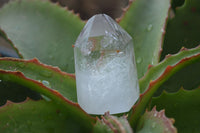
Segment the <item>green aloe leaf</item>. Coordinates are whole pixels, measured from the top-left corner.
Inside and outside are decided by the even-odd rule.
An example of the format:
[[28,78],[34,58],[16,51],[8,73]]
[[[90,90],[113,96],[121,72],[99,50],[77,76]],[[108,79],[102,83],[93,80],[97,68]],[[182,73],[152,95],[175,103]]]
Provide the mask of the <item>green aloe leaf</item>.
[[0,69],[0,76],[1,82],[11,82],[15,84],[16,84],[29,88],[34,91],[36,91],[50,98],[50,99],[60,103],[67,106],[71,104],[77,106],[79,106],[76,104],[71,102],[60,94],[59,92],[51,89],[42,84],[41,82],[30,79],[24,76],[21,72],[17,71],[8,71]]
[[[181,1],[176,0],[172,2],[175,3],[180,2],[184,2],[184,5],[180,7],[175,10],[175,14],[169,21],[167,27],[162,56],[163,60],[164,56],[168,54],[175,53],[182,47],[192,48],[198,45],[199,45],[200,41],[199,36],[200,33],[198,29],[199,29],[200,25],[200,12],[199,14],[200,6],[200,1],[196,0],[189,0]],[[161,94],[164,89],[168,92],[176,92],[181,86],[185,89],[192,89],[198,87],[200,84],[199,76],[200,74],[200,62],[198,62],[194,64],[189,66],[178,72],[174,75],[166,82],[161,86],[160,87],[156,94],[155,93],[156,96]]]
[[84,23],[80,19],[80,18],[67,10],[59,6],[48,1],[34,0],[17,0],[5,5],[0,11],[0,26],[5,32],[10,40],[14,43],[16,47],[20,52],[21,56],[26,59],[30,59],[36,57],[43,63],[58,66],[64,71],[72,73],[74,72],[73,50],[72,46],[75,42],[76,38],[83,27]]
[[28,99],[24,102],[20,103],[15,103],[7,102],[7,104],[2,107],[0,107],[0,128],[1,132],[6,133],[37,133],[35,132],[42,133],[63,133],[65,132],[70,133],[91,132],[92,128],[92,124],[91,121],[86,121],[82,120],[82,118],[72,111],[70,110],[63,109],[63,107],[51,101],[49,102],[43,100],[37,101],[33,101]]
[[135,0],[131,5],[129,9],[123,18],[120,23],[122,27],[124,27],[127,32],[133,37],[136,60],[138,72],[138,77],[141,78],[146,72],[149,64],[154,65],[158,63],[159,62],[161,46],[162,44],[163,36],[165,32],[165,26],[168,15],[168,13],[170,6],[170,0],[152,0],[147,2],[146,0]]
[[37,59],[27,60],[20,59],[6,58],[0,58],[0,69],[6,70],[9,71],[19,71],[23,73],[26,77],[27,78],[40,82],[47,87],[59,92],[60,93],[66,98],[71,101],[73,102],[77,102],[76,86],[75,81],[75,77],[74,75],[63,72],[58,68],[42,64]]
[[162,62],[157,65],[150,68],[146,74],[141,80],[140,78],[140,86],[141,92],[145,92],[139,96],[141,97],[136,105],[135,104],[131,112],[129,119],[129,121],[132,127],[135,128],[136,126],[136,124],[140,116],[143,112],[154,94],[163,83],[167,81],[170,77],[183,68],[187,66],[200,61],[200,47],[197,47],[197,48],[189,50],[183,50],[179,53],[175,55],[171,56],[167,58]]
[[113,130],[110,128],[104,123],[100,120],[98,119],[95,125],[94,126],[94,133],[113,133]]
[[200,98],[199,96],[200,92],[200,88],[193,90],[187,90],[181,89],[177,92],[175,93],[171,93],[163,92],[161,96],[153,98],[151,104],[152,108],[155,104],[156,105],[158,110],[165,109],[166,113],[167,116],[175,118],[175,125],[180,133],[199,133],[200,131],[200,125],[199,127],[200,119],[200,114],[199,116],[200,108]]
[[[43,95],[47,97],[49,99],[55,102],[55,103],[61,105],[63,109],[67,110],[68,113],[73,112],[73,114],[78,116],[80,120],[80,121],[84,121],[88,122],[89,120],[91,123],[94,122],[94,119],[84,112],[77,103],[74,103],[70,101],[60,94],[58,91],[54,90],[51,89],[42,84],[42,83],[35,80],[30,79],[24,76],[21,72],[17,71],[8,71],[0,69],[0,77],[1,81],[10,82],[14,83],[15,84],[23,86],[32,90],[38,92]],[[86,123],[84,124],[88,125]]]
[[163,50],[161,58],[162,59],[168,54],[173,54],[178,52],[180,48],[184,47],[189,48],[193,48],[200,44],[200,40],[199,36],[200,32],[199,27],[200,29],[200,11],[199,13],[200,7],[200,1],[198,0],[185,0],[185,2],[183,6],[176,9],[176,11],[175,16],[171,19],[170,19],[168,23],[165,37],[163,46]]
[[142,117],[140,118],[137,129],[136,133],[177,133],[177,129],[173,126],[174,120],[175,119],[170,119],[165,116],[165,112],[166,111],[162,110],[159,112],[155,109],[157,108],[155,107],[151,110],[153,111],[146,111]]
[[103,119],[98,119],[96,124],[94,126],[94,133],[133,133],[133,132],[127,120],[126,116],[117,117],[115,116],[110,115],[109,112],[106,112],[104,116],[100,117]]
[[182,48],[179,53],[178,53],[174,55],[170,55],[165,58],[165,60],[164,60],[157,65],[153,66],[150,66],[148,71],[143,78],[141,78],[139,82],[140,84],[140,89],[141,93],[145,92],[148,89],[150,81],[158,79],[162,73],[166,70],[167,66],[172,66],[176,65],[179,61],[185,58],[186,58],[186,59],[191,57],[195,55],[199,55],[200,53],[200,46],[197,47],[193,49],[188,49]]
[[188,90],[196,88],[200,86],[200,82],[199,78],[200,72],[200,61],[197,62],[192,64],[184,68],[176,73],[169,79],[164,83],[161,85],[157,91],[154,96],[159,96],[163,91],[164,90],[171,93],[177,92],[179,89],[179,88],[183,87],[184,89]]

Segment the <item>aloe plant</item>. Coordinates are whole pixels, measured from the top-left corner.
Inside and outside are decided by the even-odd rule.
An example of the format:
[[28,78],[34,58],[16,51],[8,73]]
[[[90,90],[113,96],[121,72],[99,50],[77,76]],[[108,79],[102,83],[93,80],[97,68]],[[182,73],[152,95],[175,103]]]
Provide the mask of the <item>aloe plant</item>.
[[13,132],[22,133],[33,132],[50,133],[68,132],[121,133],[174,133],[178,132],[183,133],[196,133],[200,132],[199,124],[200,120],[199,114],[200,110],[199,106],[200,102],[200,81],[199,77],[200,73],[200,29],[200,4],[199,0],[140,0],[130,1],[127,7],[123,9],[123,14],[115,20],[133,37],[140,89],[140,97],[137,102],[130,111],[122,114],[110,115],[108,112],[103,116],[88,115],[77,103],[76,88],[74,70],[73,45],[78,35],[82,29],[85,23],[77,14],[62,6],[45,0],[14,0],[3,5],[0,9],[0,55],[12,57],[0,57],[0,131],[4,133],[9,133]]

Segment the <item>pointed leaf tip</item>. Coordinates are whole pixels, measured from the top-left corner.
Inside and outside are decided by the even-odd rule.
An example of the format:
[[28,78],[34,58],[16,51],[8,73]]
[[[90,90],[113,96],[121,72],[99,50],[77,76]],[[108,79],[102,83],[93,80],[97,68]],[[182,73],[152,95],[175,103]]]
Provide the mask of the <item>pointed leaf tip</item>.
[[186,90],[182,87],[178,92],[172,93],[163,92],[160,96],[156,97],[153,98],[151,103],[150,107],[157,106],[158,111],[159,110],[164,108],[167,116],[175,118],[175,126],[177,127],[178,131],[182,133],[182,132],[186,133],[193,132],[199,132],[200,128],[198,125],[199,125],[200,119],[199,113],[200,109],[199,104],[200,104],[200,100],[199,96],[200,92],[200,87],[192,90]]
[[126,116],[118,117],[110,115],[109,112],[107,112],[103,115],[105,116],[101,116],[101,120],[99,119],[97,119],[97,122],[94,127],[94,133],[114,133],[112,132],[117,133],[133,133],[133,132],[127,120],[127,117]]
[[137,129],[137,133],[145,133],[149,132],[162,133],[177,133],[177,129],[175,128],[173,124],[174,124],[174,119],[170,118],[167,118],[165,115],[165,111],[163,110],[159,111],[159,112],[157,111],[155,105],[152,110],[150,112],[146,111],[144,115],[140,118]]
[[133,107],[131,112],[130,110],[129,121],[131,125],[134,129],[140,116],[142,112],[144,112],[145,109],[148,104],[155,93],[163,83],[164,83],[177,72],[189,65],[191,65],[199,61],[200,59],[200,47],[198,47],[196,48],[184,51],[181,52],[168,58],[162,62],[150,68],[146,74],[141,80],[140,78],[140,90],[142,94],[141,94],[139,99],[137,103]]

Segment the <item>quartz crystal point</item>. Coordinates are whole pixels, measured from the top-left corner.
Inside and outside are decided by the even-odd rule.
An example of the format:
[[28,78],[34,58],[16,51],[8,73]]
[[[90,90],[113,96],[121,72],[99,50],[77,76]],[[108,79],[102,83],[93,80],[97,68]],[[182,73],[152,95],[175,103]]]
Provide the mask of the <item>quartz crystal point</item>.
[[87,113],[92,114],[103,114],[108,111],[112,114],[120,113],[129,111],[134,104],[137,100],[139,96],[139,89],[136,69],[134,55],[133,44],[131,36],[116,23],[113,19],[108,16],[104,14],[98,14],[89,19],[87,23],[77,39],[74,50],[75,56],[75,71],[76,75],[77,95],[79,104]]

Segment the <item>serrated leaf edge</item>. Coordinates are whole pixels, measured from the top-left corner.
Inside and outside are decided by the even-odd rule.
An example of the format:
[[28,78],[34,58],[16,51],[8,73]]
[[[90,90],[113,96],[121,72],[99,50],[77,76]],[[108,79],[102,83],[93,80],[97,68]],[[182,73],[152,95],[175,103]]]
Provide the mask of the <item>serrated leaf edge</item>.
[[[62,10],[70,13],[71,14],[72,14],[78,18],[79,21],[80,19],[80,22],[86,23],[86,21],[84,21],[80,18],[80,14],[77,13],[77,15],[73,10],[69,10],[68,7],[63,7],[59,5],[61,4],[57,3],[54,3],[49,0],[45,1],[35,0],[30,0],[27,2],[36,1],[40,1],[42,4],[42,2],[45,3],[49,3],[47,4],[52,5],[56,7],[61,9]],[[2,34],[5,38],[8,42],[9,40],[9,42],[15,51],[16,51],[20,58],[24,58],[22,54],[17,48],[14,44],[11,39],[9,39],[5,31],[0,27],[0,35],[2,32]],[[9,1],[8,3],[4,4],[5,5],[1,8],[8,6],[10,5],[8,4],[11,4],[22,1],[20,0],[16,1]]]
[[[168,20],[170,16],[170,12],[172,9],[172,8],[171,4],[170,5],[168,9],[167,16],[168,17],[166,17],[163,25],[161,30],[162,34],[160,42],[160,47],[158,53],[159,51],[158,56],[158,63],[160,60],[161,54],[163,50],[163,47],[162,49],[165,37],[166,31]],[[172,0],[168,0],[171,1],[169,2],[172,3]]]
[[156,106],[155,105],[151,111],[146,110],[146,115],[148,116],[149,114],[151,119],[151,114],[153,114],[152,118],[153,117],[156,117],[160,119],[165,120],[163,122],[166,127],[164,130],[164,133],[168,133],[170,130],[170,133],[177,133],[177,129],[172,125],[176,122],[175,121],[173,118],[170,118],[166,117],[165,112],[165,110],[164,109],[159,111],[156,110]]
[[[33,90],[45,95],[46,96],[50,98],[54,101],[59,104],[62,104],[68,108],[69,108],[68,106],[75,108],[76,110],[80,110],[81,113],[82,111],[82,115],[84,115],[93,122],[94,122],[97,120],[91,116],[84,111],[80,106],[78,103],[75,103],[70,101],[59,93],[58,91],[54,90],[51,89],[42,84],[42,83],[35,80],[30,79],[24,76],[21,72],[17,71],[9,71],[1,70],[0,68],[0,75],[4,74],[5,75],[11,75],[16,77],[22,81],[23,83],[19,83],[23,86],[25,86]],[[25,83],[24,82],[33,84],[35,86],[33,87],[29,85],[23,84]],[[16,79],[11,81],[16,82],[17,82]],[[48,92],[47,94],[43,92]],[[36,89],[41,88],[38,90]]]
[[[142,111],[143,110],[144,110],[151,98],[151,97],[160,85],[163,83],[173,75],[172,73],[174,70],[175,69],[179,69],[189,64],[187,61],[190,60],[196,60],[200,58],[200,53],[189,57],[187,57],[183,59],[176,64],[172,66],[167,66],[167,67],[164,72],[160,75],[160,77],[152,81],[151,80],[148,88],[144,93],[140,94],[140,96],[138,102],[133,106],[129,119],[130,124],[134,129],[139,118]],[[149,91],[151,95],[151,96],[146,95]],[[152,90],[153,88],[153,92]]]
[[62,70],[58,67],[56,67],[51,65],[47,65],[42,63],[36,58],[30,59],[31,60],[25,59],[20,59],[9,57],[3,57],[5,58],[0,58],[0,62],[1,60],[4,61],[14,61],[28,63],[34,63],[36,65],[42,66],[46,68],[54,71],[62,75],[66,75],[70,77],[75,80],[75,74],[71,73],[68,73],[61,71]]
[[[173,55],[170,54],[166,55],[166,57],[162,60],[163,61],[156,65],[149,65],[148,68],[149,68],[145,74],[139,81],[140,86],[146,81],[144,80],[149,80],[145,78],[149,78],[147,77],[151,71],[155,71],[152,69],[155,69],[157,67],[162,67],[160,66],[164,65],[165,61],[166,63],[168,59],[169,60],[174,57],[177,57],[178,55],[185,54],[183,53],[189,51],[189,52],[193,50],[199,50],[200,49],[200,45],[196,47],[195,48],[189,49],[182,47],[178,53]],[[195,55],[190,55],[190,53],[187,54],[189,55],[185,55],[187,56],[183,58],[186,58],[191,57]],[[199,53],[196,53],[197,56]],[[162,74],[164,72],[163,70]],[[143,89],[145,89],[144,87]]]
[[80,14],[81,13],[75,13],[75,11],[74,10],[70,10],[67,5],[63,7],[64,6],[60,6],[62,5],[58,2],[60,1],[58,1],[54,3],[50,0],[48,0],[49,2],[59,7],[60,8],[61,8],[69,12],[75,16],[77,16],[80,20],[81,21],[85,23],[86,23],[86,21],[81,19]]
[[0,106],[0,109],[10,105],[16,104],[20,104],[25,103],[29,101],[41,101],[39,100],[34,100],[28,97],[26,97],[26,99],[21,102],[14,102],[9,100],[8,99],[4,105]]
[[[14,75],[19,78],[23,79],[27,81],[29,81],[37,86],[39,86],[43,88],[41,89],[47,90],[47,91],[52,93],[61,99],[69,104],[73,105],[81,109],[82,110],[78,104],[68,100],[68,99],[63,96],[57,91],[50,88],[49,88],[42,83],[40,82],[26,77],[22,72],[18,71],[9,71],[0,69],[0,74],[7,74]],[[25,87],[28,87],[33,90],[36,91],[28,86]],[[24,86],[26,85],[22,84]],[[43,92],[38,92],[41,93]]]
[[121,21],[124,17],[126,13],[129,9],[133,2],[137,0],[129,0],[129,3],[127,7],[123,8],[122,9],[123,12],[121,16],[115,19],[117,23],[120,23]]

